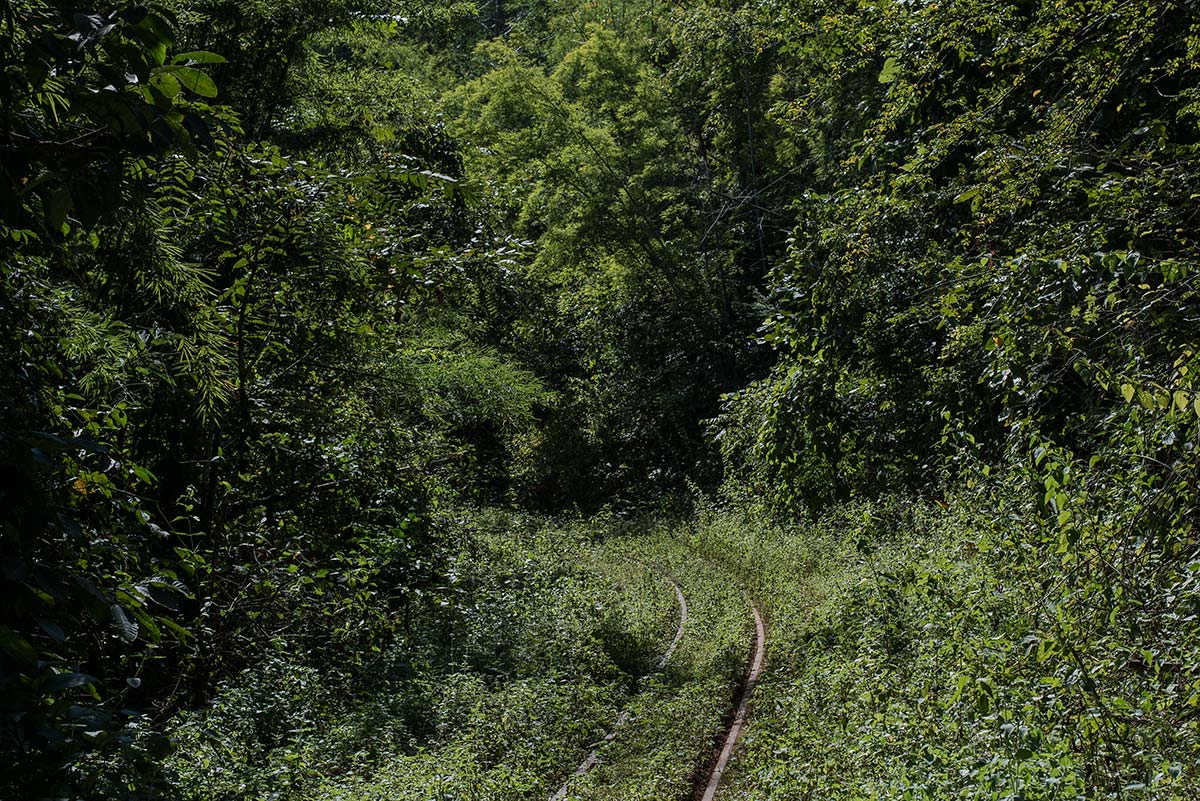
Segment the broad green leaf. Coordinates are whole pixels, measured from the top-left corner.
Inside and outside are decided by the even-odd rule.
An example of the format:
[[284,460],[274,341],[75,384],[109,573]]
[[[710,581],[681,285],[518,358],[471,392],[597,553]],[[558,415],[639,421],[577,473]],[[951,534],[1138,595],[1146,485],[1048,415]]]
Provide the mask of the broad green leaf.
[[190,91],[203,97],[214,98],[219,94],[216,85],[208,75],[197,69],[190,67],[183,66],[172,69],[172,73],[181,84]]
[[81,673],[61,673],[48,678],[42,687],[43,691],[48,692],[54,692],[82,686],[96,682],[95,677]]
[[16,661],[30,665],[37,663],[37,652],[34,648],[25,638],[5,627],[0,627],[0,649]]
[[978,187],[974,187],[963,192],[954,198],[954,203],[959,204],[967,202],[979,196],[981,189]]
[[222,64],[227,63],[226,59],[221,55],[207,51],[189,51],[189,52],[178,54],[171,61],[176,64]]
[[181,642],[186,641],[192,638],[192,633],[175,622],[165,617],[160,617],[159,622],[162,627],[173,635],[175,639]]
[[71,202],[70,192],[64,188],[54,190],[50,193],[45,205],[47,227],[53,231],[60,231],[65,223]]
[[55,641],[61,643],[65,641],[66,635],[62,628],[55,622],[45,618],[40,617],[35,620],[43,630]]
[[154,75],[150,80],[153,85],[168,99],[176,97],[181,91],[181,86],[179,81],[168,72],[161,72]]
[[138,631],[138,626],[136,622],[130,619],[123,608],[117,604],[110,604],[110,611],[111,619],[118,631],[118,635],[123,642],[130,643],[137,639]]
[[899,63],[895,57],[888,57],[885,61],[882,69],[878,77],[878,83],[887,84],[895,81],[900,71],[900,67]]

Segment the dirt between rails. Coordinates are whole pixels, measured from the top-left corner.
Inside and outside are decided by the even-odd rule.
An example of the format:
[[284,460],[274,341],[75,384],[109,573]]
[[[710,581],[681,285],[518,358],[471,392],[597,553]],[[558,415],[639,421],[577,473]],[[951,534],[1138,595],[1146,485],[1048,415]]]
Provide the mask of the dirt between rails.
[[[665,667],[675,652],[682,639],[688,619],[688,611],[685,597],[679,584],[671,578],[672,585],[678,602],[680,616],[676,632],[668,648],[657,664],[654,673],[661,672]],[[574,780],[590,771],[599,762],[599,748],[591,751],[588,755],[550,798],[550,801],[564,801],[567,797],[570,785]],[[631,711],[627,708],[620,713],[611,730],[605,737],[606,743],[616,739],[620,731],[629,722]]]
[[[758,606],[751,602],[751,609],[755,627],[754,641],[747,664],[747,668],[738,685],[738,703],[725,718],[722,730],[726,734],[715,741],[711,756],[704,763],[705,769],[698,772],[691,798],[695,801],[714,801],[727,771],[736,745],[746,725],[749,714],[749,702],[755,688],[761,677],[766,655],[766,627]],[[679,584],[672,580],[680,611],[680,621],[671,644],[658,663],[655,672],[661,671],[669,661],[681,641],[688,618],[687,604]],[[563,801],[567,798],[571,782],[593,769],[599,761],[598,747],[587,756],[551,797],[549,801]],[[616,739],[621,729],[628,723],[631,713],[627,707],[619,716],[605,739],[606,743]]]

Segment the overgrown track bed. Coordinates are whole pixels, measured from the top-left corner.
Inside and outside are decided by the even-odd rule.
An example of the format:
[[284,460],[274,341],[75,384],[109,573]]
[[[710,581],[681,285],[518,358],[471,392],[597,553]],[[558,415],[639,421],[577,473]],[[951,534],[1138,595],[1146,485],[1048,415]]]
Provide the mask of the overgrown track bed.
[[689,603],[689,624],[674,656],[662,672],[648,677],[629,705],[629,716],[619,738],[602,745],[596,765],[572,783],[563,801],[659,801],[689,797],[698,775],[706,775],[711,759],[713,742],[719,742],[727,731],[729,710],[737,704],[736,694],[743,681],[747,657],[752,651],[752,630],[746,627],[745,594],[723,566],[698,557],[675,532],[664,528],[652,533],[610,539],[605,546],[610,558],[658,564],[678,582]]
[[[684,634],[688,619],[688,609],[686,599],[678,583],[672,580],[671,584],[676,596],[679,609],[679,623],[674,636],[668,648],[656,666],[656,672],[663,670],[675,652]],[[598,764],[600,757],[599,749],[593,749],[572,774],[552,796],[550,801],[562,801],[567,798],[571,782],[577,778],[586,774]],[[629,722],[631,714],[630,709],[626,707],[615,722],[613,728],[605,737],[605,742],[611,742],[616,739],[621,729]]]
[[[476,512],[462,545],[446,557],[444,583],[431,588],[407,632],[381,652],[371,673],[356,684],[353,707],[336,705],[316,672],[282,660],[226,686],[211,711],[178,719],[173,730],[179,746],[169,765],[192,787],[184,801],[267,795],[276,787],[280,800],[401,801],[657,801],[690,798],[699,776],[708,776],[715,746],[726,737],[754,646],[753,628],[747,626],[746,593],[727,564],[696,553],[679,527],[632,528],[611,520],[561,523],[500,512]],[[268,749],[263,731],[279,743]],[[584,753],[584,763],[566,778]]]
[[[629,557],[658,554],[653,548],[621,548],[605,528],[553,522],[500,512],[476,512],[459,548],[447,556],[443,580],[413,612],[411,632],[384,648],[370,674],[357,684],[351,708],[329,702],[320,675],[285,662],[226,687],[210,712],[178,720],[174,730],[179,746],[170,764],[193,790],[183,797],[188,801],[265,796],[277,790],[280,801],[338,798],[342,801],[424,801],[453,798],[464,801],[544,801],[561,782],[564,770],[605,735],[636,689],[667,681],[652,675],[669,652],[666,673],[673,673],[680,658],[694,658],[695,643],[678,634],[679,604],[663,577],[674,575],[674,565]],[[712,627],[711,603],[699,600],[701,625]],[[693,581],[683,578],[689,620],[693,618]],[[261,731],[277,739],[277,746],[265,748]]]

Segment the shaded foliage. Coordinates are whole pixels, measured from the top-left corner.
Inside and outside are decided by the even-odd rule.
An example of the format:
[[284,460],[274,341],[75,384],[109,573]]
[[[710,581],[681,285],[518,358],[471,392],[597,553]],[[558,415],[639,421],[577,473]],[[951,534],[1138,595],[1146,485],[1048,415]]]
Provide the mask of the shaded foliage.
[[[188,776],[222,797],[252,796],[286,773],[290,793],[347,786],[310,750],[396,755],[432,788],[440,780],[414,753],[432,742],[458,767],[516,794],[543,788],[551,758],[588,734],[563,717],[578,702],[600,717],[613,685],[637,672],[619,619],[581,621],[577,631],[604,645],[572,652],[513,610],[554,608],[552,592],[513,595],[504,581],[578,580],[588,600],[603,593],[572,571],[485,570],[520,558],[502,547],[480,557],[466,506],[495,502],[542,510],[682,510],[719,485],[764,516],[793,521],[868,504],[850,545],[869,565],[873,590],[840,588],[827,627],[807,632],[834,651],[823,665],[793,664],[797,677],[832,670],[843,688],[861,681],[847,664],[861,657],[892,671],[952,596],[979,600],[955,625],[1012,646],[998,668],[970,644],[909,661],[948,681],[948,659],[984,672],[989,687],[944,698],[922,725],[967,727],[990,749],[999,698],[1026,707],[1000,724],[1043,732],[1001,761],[1016,776],[1060,779],[1076,795],[1175,781],[1188,744],[1190,619],[1172,629],[1173,604],[1192,595],[1196,539],[1196,298],[1200,23],[1195,2],[685,2],[400,2],[179,0],[80,7],[55,0],[16,0],[0,8],[0,389],[0,499],[4,507],[0,626],[0,791],[15,797],[151,798]],[[949,535],[929,547],[978,549],[981,586],[956,567],[898,559],[896,575],[876,571],[877,551],[924,522],[868,500],[901,495],[929,504],[992,504],[1009,515],[978,521],[988,546]],[[468,706],[553,720],[564,740],[506,762],[489,741],[511,732]],[[1053,713],[1033,708],[1027,636],[1054,670]],[[877,761],[838,787],[921,790]],[[546,671],[571,660],[571,692],[558,693],[514,666],[525,657]],[[1008,779],[980,766],[944,786],[998,793]],[[357,690],[383,672],[401,700],[382,707]],[[681,773],[631,748],[629,775]],[[1012,586],[1045,598],[1041,612],[1004,607]],[[439,639],[498,637],[510,628],[526,640],[438,648]],[[247,758],[232,766],[215,757],[222,728]],[[464,564],[487,589],[456,590]],[[1138,678],[1123,681],[1120,660],[1139,659]],[[307,732],[333,720],[339,733],[324,741]],[[169,759],[171,730],[188,750]],[[677,709],[700,709],[694,686]],[[437,706],[441,729],[418,720]]]
[[[395,634],[395,615],[439,570],[430,511],[440,498],[503,482],[503,460],[549,396],[539,380],[490,344],[486,284],[502,271],[504,240],[479,231],[451,169],[431,152],[382,158],[301,158],[257,137],[284,139],[275,107],[258,103],[248,65],[203,51],[190,6],[180,27],[168,8],[131,6],[97,12],[33,2],[5,6],[5,201],[3,224],[4,460],[3,750],[4,792],[25,797],[158,797],[167,743],[160,723],[171,711],[207,700],[215,686],[266,652],[285,651],[303,663],[354,669]],[[308,9],[274,36],[289,37],[277,58],[302,52],[322,9]],[[217,41],[251,40],[263,30],[239,14],[215,12]],[[411,140],[437,141],[418,121],[389,119]],[[370,140],[371,129],[343,139]],[[290,86],[286,69],[273,79]]]

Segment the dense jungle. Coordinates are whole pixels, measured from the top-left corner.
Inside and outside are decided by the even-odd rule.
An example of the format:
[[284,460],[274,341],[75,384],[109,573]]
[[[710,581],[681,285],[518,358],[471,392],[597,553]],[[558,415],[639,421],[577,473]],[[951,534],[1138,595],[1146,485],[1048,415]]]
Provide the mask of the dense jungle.
[[16,801],[848,801],[1200,800],[1200,1],[1196,0],[490,0],[0,0],[0,798]]

